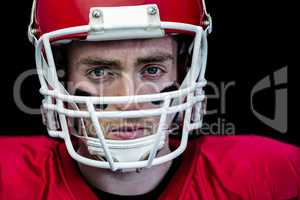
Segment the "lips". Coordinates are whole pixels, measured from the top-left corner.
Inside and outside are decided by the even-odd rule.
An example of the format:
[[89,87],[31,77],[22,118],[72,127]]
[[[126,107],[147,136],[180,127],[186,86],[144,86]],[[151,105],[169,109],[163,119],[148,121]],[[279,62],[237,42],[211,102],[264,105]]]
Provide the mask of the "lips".
[[115,127],[110,129],[110,134],[113,138],[114,139],[123,140],[134,139],[142,137],[145,135],[146,128],[142,126],[122,126],[118,127]]

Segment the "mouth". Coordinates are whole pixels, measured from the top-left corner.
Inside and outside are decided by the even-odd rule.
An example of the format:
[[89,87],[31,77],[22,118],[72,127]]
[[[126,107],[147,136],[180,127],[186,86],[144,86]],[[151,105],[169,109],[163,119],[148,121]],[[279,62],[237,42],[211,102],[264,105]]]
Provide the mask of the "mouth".
[[141,126],[119,126],[121,127],[116,127],[112,128],[108,131],[111,139],[120,140],[136,139],[139,138],[146,136],[148,131],[148,128]]

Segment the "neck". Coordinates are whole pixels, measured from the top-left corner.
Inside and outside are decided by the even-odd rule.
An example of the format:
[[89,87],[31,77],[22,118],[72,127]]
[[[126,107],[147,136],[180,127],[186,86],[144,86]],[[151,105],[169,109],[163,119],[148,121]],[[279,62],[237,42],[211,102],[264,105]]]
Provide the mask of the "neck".
[[[170,161],[160,165],[154,166],[150,168],[144,168],[140,171],[122,172],[118,171],[114,172],[110,170],[92,167],[79,163],[79,168],[82,174],[88,183],[94,187],[108,193],[119,195],[127,196],[134,195],[141,195],[149,192],[153,190],[161,181],[164,177],[168,171],[171,165],[172,161]],[[170,152],[168,145],[166,145],[159,151],[158,156],[166,154]],[[82,149],[78,150],[82,153]]]

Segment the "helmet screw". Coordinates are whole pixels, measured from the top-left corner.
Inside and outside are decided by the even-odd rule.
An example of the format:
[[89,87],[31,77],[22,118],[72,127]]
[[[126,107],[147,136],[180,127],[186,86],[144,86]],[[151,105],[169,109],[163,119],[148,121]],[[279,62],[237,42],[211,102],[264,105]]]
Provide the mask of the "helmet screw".
[[62,69],[61,69],[57,71],[57,75],[59,78],[63,78],[65,75],[65,71]]
[[95,18],[100,18],[101,16],[101,11],[99,10],[94,10],[92,13],[92,17]]
[[152,6],[151,6],[149,7],[148,8],[148,14],[153,15],[154,15],[158,12],[157,11],[156,7]]
[[29,31],[31,31],[31,34],[35,35],[37,32],[38,31],[34,28],[33,28]]
[[209,26],[210,25],[210,21],[208,20],[206,20],[202,23],[206,26]]

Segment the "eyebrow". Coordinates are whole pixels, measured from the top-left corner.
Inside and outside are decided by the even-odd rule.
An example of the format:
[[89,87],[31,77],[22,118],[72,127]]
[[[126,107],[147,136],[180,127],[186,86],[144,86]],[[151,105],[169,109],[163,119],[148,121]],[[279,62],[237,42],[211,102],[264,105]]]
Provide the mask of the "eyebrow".
[[[77,62],[77,66],[80,66],[80,64],[91,65],[93,66],[98,65],[102,65],[119,69],[121,69],[121,63],[119,60],[113,59],[104,59],[100,57],[89,57],[81,59]],[[168,60],[172,60],[173,61],[175,60],[173,56],[171,54],[167,53],[159,52],[155,52],[157,53],[148,56],[142,57],[137,58],[137,61],[135,62],[135,66],[138,66],[144,64],[156,62],[164,62]]]
[[78,61],[77,66],[81,65],[79,64],[91,65],[95,66],[96,65],[102,65],[114,67],[120,68],[121,64],[120,61],[112,59],[104,59],[97,57],[87,57],[89,58],[84,58]]
[[134,64],[137,66],[143,64],[145,64],[155,62],[164,62],[168,60],[170,60],[174,61],[174,57],[171,54],[167,53],[158,52],[153,55],[142,57],[137,59],[137,62]]

